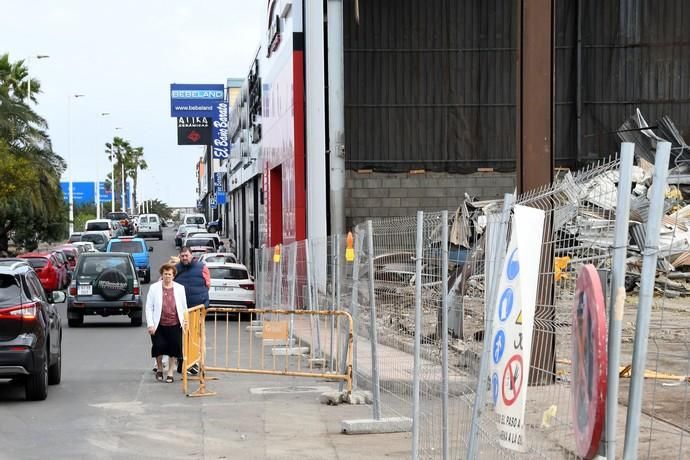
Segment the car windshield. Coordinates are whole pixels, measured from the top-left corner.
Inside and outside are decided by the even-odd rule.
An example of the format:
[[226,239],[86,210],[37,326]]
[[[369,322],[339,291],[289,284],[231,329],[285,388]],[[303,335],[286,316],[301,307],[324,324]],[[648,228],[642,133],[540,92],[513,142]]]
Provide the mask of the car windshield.
[[81,241],[81,234],[72,234],[69,239],[68,242],[72,243]]
[[104,235],[96,234],[90,234],[86,235],[82,235],[82,241],[86,241],[95,243],[96,244],[103,244],[105,241],[105,237]]
[[186,245],[190,247],[197,246],[201,246],[214,247],[214,245],[213,240],[209,239],[188,239],[186,243]]
[[38,258],[28,258],[24,259],[35,269],[36,268],[42,268],[46,266],[48,261],[44,258],[36,257]]
[[210,275],[212,279],[238,280],[242,280],[249,279],[249,276],[247,270],[237,268],[221,267],[215,268],[209,268]]
[[3,274],[0,277],[0,308],[13,306],[18,304],[21,299],[21,291],[18,284],[18,281],[13,275]]
[[145,252],[143,245],[138,241],[113,241],[110,246],[110,252],[121,252],[132,253],[130,254]]
[[130,274],[130,264],[128,260],[122,257],[88,257],[83,259],[79,268],[78,271],[79,276],[96,276],[106,269],[114,268],[126,274]]
[[[90,222],[89,224],[88,222],[86,227],[87,231],[102,231],[109,230],[111,225],[107,222]],[[82,235],[82,239],[84,238]]]
[[148,218],[146,217],[141,217],[139,220],[140,225],[142,223],[148,223]]
[[204,218],[202,217],[188,217],[185,222],[186,224],[190,224],[203,225],[204,223]]

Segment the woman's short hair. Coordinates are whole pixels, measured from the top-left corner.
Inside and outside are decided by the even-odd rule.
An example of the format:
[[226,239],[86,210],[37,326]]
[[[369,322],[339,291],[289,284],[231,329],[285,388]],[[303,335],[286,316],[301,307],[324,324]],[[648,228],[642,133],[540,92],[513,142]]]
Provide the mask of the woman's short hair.
[[177,272],[176,268],[174,264],[167,262],[169,263],[164,263],[160,268],[159,272],[161,275],[166,271],[171,271],[173,272],[173,276],[175,276]]

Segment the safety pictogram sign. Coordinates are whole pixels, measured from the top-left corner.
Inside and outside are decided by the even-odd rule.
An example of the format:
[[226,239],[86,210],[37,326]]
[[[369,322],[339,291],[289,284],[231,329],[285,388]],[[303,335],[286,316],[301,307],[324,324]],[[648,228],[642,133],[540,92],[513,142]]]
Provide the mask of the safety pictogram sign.
[[605,408],[607,385],[607,350],[605,304],[600,278],[595,267],[589,263],[580,269],[576,285],[574,300],[572,322],[572,339],[573,343],[571,396],[573,409],[572,413],[577,455],[587,459],[593,458],[598,451],[605,419]]
[[525,410],[537,286],[541,253],[544,211],[517,205],[515,211],[511,228],[511,236],[501,269],[497,294],[494,302],[493,325],[491,348],[491,389],[495,412],[498,416],[499,441],[502,447],[518,451],[525,451]]
[[521,355],[515,354],[509,359],[503,372],[502,385],[502,395],[503,403],[507,406],[512,406],[517,399],[522,389],[523,379],[524,381],[523,363]]

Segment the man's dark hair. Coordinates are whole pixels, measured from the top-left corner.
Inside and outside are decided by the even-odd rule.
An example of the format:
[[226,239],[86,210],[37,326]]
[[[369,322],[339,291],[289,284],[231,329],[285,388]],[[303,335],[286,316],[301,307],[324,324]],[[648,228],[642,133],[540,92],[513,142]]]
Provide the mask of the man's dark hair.
[[179,252],[181,255],[184,252],[192,253],[191,248],[188,246],[182,246]]

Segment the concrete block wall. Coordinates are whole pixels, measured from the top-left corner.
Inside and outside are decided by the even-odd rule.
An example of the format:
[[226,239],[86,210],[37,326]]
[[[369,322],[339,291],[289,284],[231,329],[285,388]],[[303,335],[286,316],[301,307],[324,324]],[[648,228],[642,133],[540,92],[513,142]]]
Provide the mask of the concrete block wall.
[[418,210],[433,211],[447,210],[454,212],[462,202],[465,193],[482,200],[502,197],[504,193],[513,192],[515,187],[515,173],[481,172],[466,174],[455,174],[435,172],[427,172],[419,174],[399,173],[363,173],[347,170],[345,198],[346,202],[346,216],[348,228],[370,218],[408,216],[414,216]]

